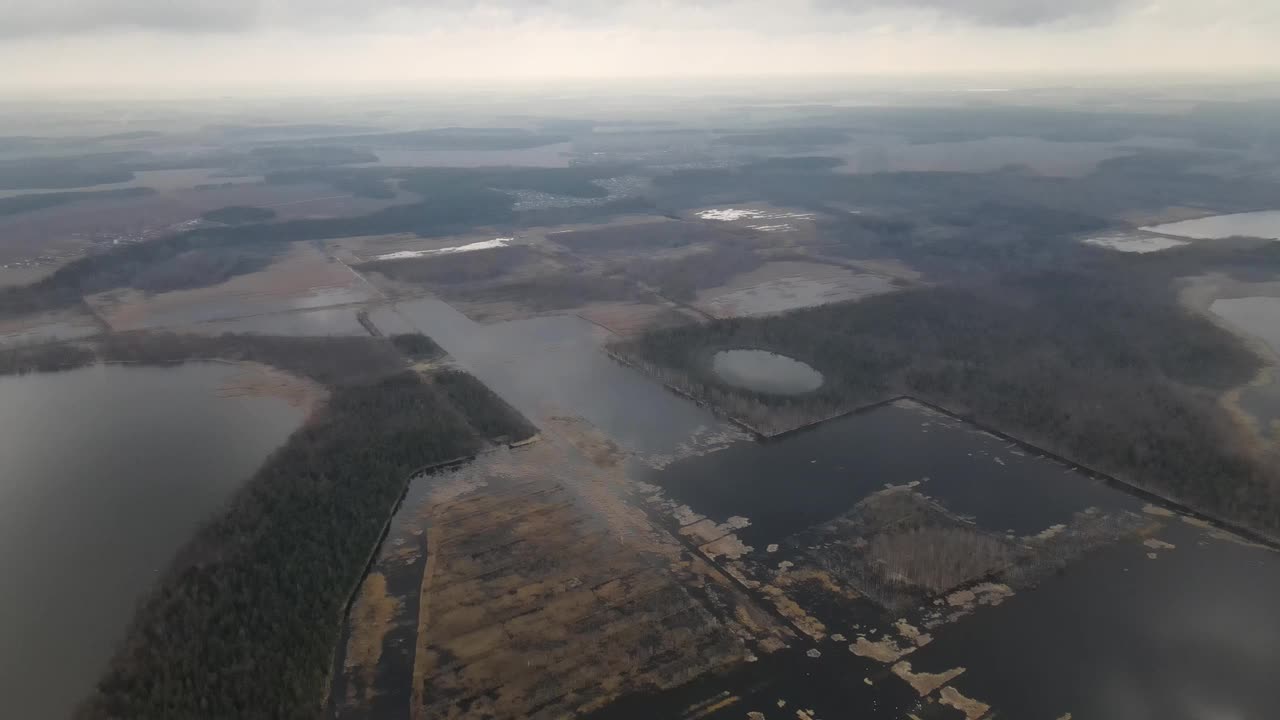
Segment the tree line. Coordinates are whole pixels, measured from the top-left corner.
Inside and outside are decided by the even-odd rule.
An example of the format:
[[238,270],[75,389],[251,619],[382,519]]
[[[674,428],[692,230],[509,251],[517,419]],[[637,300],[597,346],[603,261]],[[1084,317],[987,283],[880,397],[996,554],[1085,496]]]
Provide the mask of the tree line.
[[[616,348],[676,384],[767,430],[780,430],[899,394],[914,395],[972,416],[1056,453],[1224,517],[1268,530],[1280,529],[1280,478],[1272,458],[1261,458],[1245,444],[1216,400],[1224,390],[1250,381],[1262,362],[1234,337],[1207,320],[1184,311],[1172,300],[1155,297],[1132,276],[1045,271],[1008,277],[991,286],[923,288],[845,304],[829,305],[768,318],[727,320],[655,331]],[[809,395],[783,398],[724,386],[710,369],[709,358],[717,349],[752,346],[779,352],[811,364],[826,376],[824,386]]]
[[0,352],[0,372],[76,367],[104,360],[157,366],[211,358],[262,362],[325,384],[331,392],[326,403],[268,459],[227,506],[184,547],[139,610],[123,644],[100,683],[76,714],[82,718],[311,718],[319,712],[345,605],[409,477],[419,469],[476,453],[489,442],[516,442],[534,436],[536,428],[474,377],[453,369],[425,377],[405,369],[405,359],[396,349],[439,347],[425,335],[398,342],[370,337],[281,337],[254,335],[199,336],[140,332],[110,335],[90,342],[11,349]]

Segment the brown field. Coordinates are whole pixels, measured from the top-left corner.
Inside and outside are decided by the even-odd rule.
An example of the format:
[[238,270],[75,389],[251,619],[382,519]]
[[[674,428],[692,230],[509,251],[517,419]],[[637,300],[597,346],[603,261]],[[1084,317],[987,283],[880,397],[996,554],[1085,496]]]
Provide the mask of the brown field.
[[294,243],[278,260],[261,271],[236,277],[215,286],[149,295],[133,290],[116,290],[88,297],[85,302],[114,330],[129,330],[171,327],[299,309],[309,309],[365,302],[381,297],[378,291],[344,264],[328,257],[310,243]]
[[692,305],[717,318],[761,316],[830,303],[859,299],[892,291],[896,288],[893,280],[882,275],[856,272],[839,266],[799,261],[780,261],[768,263],[752,271],[738,275],[722,286],[699,291]]
[[[346,651],[334,684],[335,716],[343,719],[383,716],[418,718],[552,718],[582,716],[630,692],[673,688],[703,674],[745,660],[756,646],[781,647],[780,632],[768,617],[747,606],[722,575],[698,559],[681,559],[681,545],[616,496],[620,458],[610,453],[594,454],[590,470],[552,427],[548,438],[523,449],[491,453],[454,472],[422,481],[434,483],[423,499],[410,501],[406,523],[390,537],[349,618]],[[719,613],[698,598],[710,584],[718,587]]]
[[497,322],[524,318],[544,313],[562,313],[601,304],[622,304],[648,300],[647,296],[631,283],[623,279],[602,277],[586,272],[567,270],[559,272],[509,280],[443,289],[442,294],[449,303],[474,320],[481,322]]
[[579,316],[607,330],[617,337],[626,337],[635,335],[651,329],[670,327],[695,321],[692,314],[664,304],[654,303],[619,302],[600,302],[588,304],[577,312]]
[[604,304],[612,304],[620,307],[603,313],[619,319],[622,305],[637,305],[628,324],[643,321],[636,313],[646,296],[634,284],[621,278],[601,276],[570,255],[549,253],[545,248],[522,244],[498,248],[421,257],[370,262],[355,267],[388,296],[401,298],[419,296],[428,293],[437,295],[474,320],[482,322],[496,322],[524,318],[543,313],[563,312]]

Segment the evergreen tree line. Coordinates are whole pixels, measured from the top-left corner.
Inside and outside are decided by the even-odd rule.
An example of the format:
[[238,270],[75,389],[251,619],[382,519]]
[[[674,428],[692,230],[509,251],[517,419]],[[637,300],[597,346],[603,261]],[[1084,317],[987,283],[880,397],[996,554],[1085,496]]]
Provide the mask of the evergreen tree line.
[[[181,551],[138,612],[122,646],[102,680],[76,714],[82,718],[311,718],[319,712],[346,603],[408,479],[420,469],[479,452],[489,442],[515,442],[531,437],[537,429],[480,382],[465,372],[450,369],[427,377],[405,370],[405,359],[390,339],[365,337],[282,337],[251,335],[200,336],[140,332],[107,336],[92,342],[38,346],[0,351],[0,373],[73,368],[104,360],[157,366],[211,358],[262,362],[325,384],[330,390],[328,401],[265,462],[222,512],[212,519]],[[439,346],[421,335],[412,347]]]

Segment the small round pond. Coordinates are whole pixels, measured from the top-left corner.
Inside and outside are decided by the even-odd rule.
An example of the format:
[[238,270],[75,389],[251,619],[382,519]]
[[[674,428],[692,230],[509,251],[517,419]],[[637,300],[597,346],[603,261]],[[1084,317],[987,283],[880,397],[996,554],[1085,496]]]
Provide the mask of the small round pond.
[[744,349],[717,352],[713,357],[712,369],[719,378],[729,385],[758,392],[783,395],[798,395],[818,389],[823,383],[823,376],[811,366],[786,356],[764,350]]

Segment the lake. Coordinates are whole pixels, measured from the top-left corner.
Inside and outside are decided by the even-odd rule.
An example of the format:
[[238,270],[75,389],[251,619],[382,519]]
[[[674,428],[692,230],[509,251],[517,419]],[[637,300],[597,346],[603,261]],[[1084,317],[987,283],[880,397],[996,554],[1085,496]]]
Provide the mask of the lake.
[[1145,501],[1114,486],[957,419],[909,401],[900,401],[765,443],[741,442],[717,453],[685,459],[643,476],[674,502],[719,524],[737,515],[736,535],[749,549],[740,561],[727,561],[736,571],[763,582],[815,549],[812,528],[835,518],[883,486],[908,484],[975,527],[1025,542],[1082,512],[1130,514],[1148,527],[1142,534],[1084,553],[1056,572],[1047,571],[1030,587],[1018,587],[1000,603],[982,604],[937,626],[921,625],[938,606],[929,602],[916,611],[888,612],[862,597],[838,612],[800,591],[793,595],[823,617],[828,637],[805,641],[720,678],[622,703],[600,717],[633,718],[666,716],[725,689],[741,698],[724,717],[741,717],[751,710],[772,718],[780,699],[814,711],[814,717],[922,717],[957,717],[916,696],[883,662],[850,652],[854,637],[877,639],[893,633],[898,617],[929,629],[931,640],[904,657],[915,673],[959,672],[947,684],[965,696],[989,705],[998,717],[1121,720],[1190,720],[1270,717],[1280,697],[1273,673],[1280,664],[1280,618],[1274,611],[1274,598],[1280,597],[1280,554]]
[[732,386],[768,394],[791,395],[803,394],[818,389],[823,383],[823,376],[809,365],[786,356],[762,350],[748,349],[738,349],[717,352],[712,359],[712,371],[726,383]]
[[0,598],[0,688],[8,718],[66,718],[76,703],[90,691],[126,630],[137,604],[183,544],[303,421],[303,411],[273,397],[225,397],[224,387],[244,371],[232,364],[199,363],[167,368],[96,366],[67,372],[0,378],[0,573],[8,590]]
[[1236,236],[1254,237],[1280,240],[1280,210],[1265,211],[1220,215],[1141,228],[1144,231],[1197,239],[1221,239]]
[[909,401],[904,401],[830,421],[771,442],[741,442],[723,451],[680,461],[643,479],[666,489],[668,496],[719,522],[735,515],[751,519],[751,525],[738,533],[747,544],[761,547],[847,511],[862,498],[888,485],[921,482],[920,490],[991,531],[1030,535],[1069,520],[1072,514],[1089,506],[1122,505],[1134,510],[1141,504],[1059,463],[1030,455],[1003,439]]

